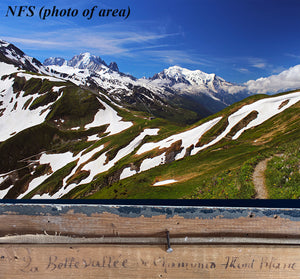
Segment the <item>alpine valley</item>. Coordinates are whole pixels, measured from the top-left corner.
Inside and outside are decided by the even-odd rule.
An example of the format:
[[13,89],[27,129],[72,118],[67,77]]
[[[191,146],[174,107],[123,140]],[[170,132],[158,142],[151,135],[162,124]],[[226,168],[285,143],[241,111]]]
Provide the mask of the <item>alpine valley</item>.
[[107,65],[100,57],[85,53],[78,55],[67,61],[62,58],[48,58],[42,63],[26,54],[11,43],[0,40],[0,199],[73,198],[122,199],[235,198],[247,199],[260,197],[253,178],[255,168],[259,162],[269,159],[264,179],[268,198],[300,198],[300,91],[295,90],[274,95],[251,94],[244,85],[233,84],[213,74],[207,74],[199,70],[192,71],[175,65],[149,78],[137,78],[121,72],[114,61]]

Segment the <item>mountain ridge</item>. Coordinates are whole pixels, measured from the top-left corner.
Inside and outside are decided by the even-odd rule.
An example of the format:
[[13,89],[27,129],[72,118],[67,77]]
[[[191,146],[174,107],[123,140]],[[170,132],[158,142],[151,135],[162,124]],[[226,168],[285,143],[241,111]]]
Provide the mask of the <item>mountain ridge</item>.
[[[153,111],[155,116],[162,116],[156,109],[158,103],[162,104],[166,107],[178,107],[184,109],[190,109],[198,115],[195,120],[209,115],[216,112],[237,101],[249,96],[243,87],[227,82],[214,74],[207,74],[199,70],[193,71],[176,66],[170,67],[155,75],[151,78],[142,78],[138,79],[132,76],[120,72],[116,63],[112,62],[109,66],[99,58],[97,67],[89,67],[84,60],[88,60],[84,54],[78,56],[74,56],[76,63],[63,62],[59,59],[52,59],[52,65],[46,61],[46,63],[50,69],[67,74],[71,77],[70,80],[76,76],[81,76],[80,81],[81,84],[90,83],[98,87],[104,88],[115,102],[119,102],[123,104],[127,104],[129,109],[134,107],[147,111]],[[87,74],[83,72],[79,73],[76,69],[90,70]],[[197,108],[194,104],[198,104]]]
[[44,60],[43,65],[46,66],[68,66],[80,69],[87,69],[93,71],[98,71],[102,69],[103,67],[108,68],[114,71],[119,72],[119,70],[118,66],[116,62],[111,62],[108,66],[107,63],[99,56],[95,56],[88,52],[84,52],[74,56],[69,60],[59,57],[51,57]]
[[32,72],[39,73],[49,74],[49,71],[43,66],[41,62],[34,58],[27,55],[21,50],[14,45],[5,41],[0,39],[0,61],[10,64],[14,65],[21,68]]
[[[159,86],[166,86],[171,87],[176,84],[181,83],[186,84],[192,86],[206,86],[206,88],[197,89],[199,91],[204,90],[212,92],[217,93],[218,89],[224,85],[228,87],[233,87],[233,90],[227,90],[230,94],[234,94],[240,91],[244,91],[245,87],[240,85],[236,85],[232,83],[226,81],[222,78],[213,73],[212,74],[208,74],[200,70],[194,70],[194,71],[175,65],[163,70],[149,78],[133,78],[134,80],[138,80],[139,85],[149,85],[153,81],[157,80],[166,81]],[[103,65],[114,71],[119,72],[118,66],[116,62],[112,62],[108,65],[98,56],[91,55],[90,53],[82,53],[79,55],[75,55],[72,59],[68,60],[59,57],[55,58],[52,57],[45,60],[43,64],[46,66],[61,66],[65,65],[76,68],[83,69],[88,69],[95,72],[103,70],[102,64]],[[211,83],[209,90],[208,90],[207,83]],[[214,95],[210,96],[217,99]],[[192,93],[192,90],[188,90]]]

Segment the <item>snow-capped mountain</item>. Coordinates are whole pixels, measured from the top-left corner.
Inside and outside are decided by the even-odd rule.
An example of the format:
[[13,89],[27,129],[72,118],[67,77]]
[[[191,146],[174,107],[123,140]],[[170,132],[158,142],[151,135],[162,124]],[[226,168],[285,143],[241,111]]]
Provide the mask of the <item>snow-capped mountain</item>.
[[31,71],[31,72],[49,74],[48,69],[36,59],[27,55],[22,51],[14,45],[2,40],[0,40],[0,61],[9,64],[15,65],[15,66],[24,70]]
[[59,66],[67,65],[67,60],[63,58],[59,57],[52,57],[48,58],[42,63],[46,66],[56,65]]
[[199,119],[221,110],[227,106],[248,96],[244,87],[227,82],[214,74],[208,74],[199,70],[193,71],[176,66],[166,69],[150,78],[142,78],[138,79],[132,76],[122,73],[115,62],[110,63],[109,66],[99,57],[93,56],[88,53],[84,53],[73,57],[70,61],[64,61],[60,58],[50,58],[45,60],[44,65],[46,65],[53,71],[62,73],[77,84],[97,87],[105,90],[115,102],[119,102],[132,108],[137,108],[140,110],[150,111],[156,116],[161,116],[161,114],[157,114],[157,104],[167,107],[177,107],[190,110],[196,112],[198,116],[194,119]]
[[228,82],[214,74],[208,74],[199,70],[190,70],[177,66],[172,66],[155,75],[151,78],[147,80],[143,80],[145,86],[155,87],[166,92],[172,92],[173,94],[180,95],[186,98],[189,98],[207,107],[210,111],[215,112],[237,101],[249,96],[249,94],[244,86],[238,85]]
[[[100,57],[91,55],[90,53],[85,53],[74,56],[71,60],[67,61],[61,58],[49,58],[44,61],[44,65],[49,66],[62,66],[66,65],[74,68],[83,69],[87,69],[97,74],[106,74],[109,69],[119,73],[119,75],[105,76],[95,80],[99,85],[105,88],[111,80],[111,86],[108,87],[110,93],[117,93],[120,87],[129,91],[130,92],[132,86],[142,86],[153,92],[161,97],[169,96],[171,92],[181,95],[187,95],[195,96],[204,94],[213,99],[222,102],[226,105],[230,104],[224,101],[223,101],[228,94],[233,95],[239,92],[245,91],[245,87],[228,82],[212,73],[213,74],[208,74],[199,70],[192,71],[178,66],[173,66],[163,70],[162,72],[156,74],[151,78],[143,78],[139,79],[120,73],[117,65],[114,61],[108,66]],[[55,70],[64,72],[67,69],[55,67]],[[127,78],[123,79],[125,75]]]
[[114,71],[119,71],[116,62],[111,62],[108,66],[105,61],[101,59],[101,57],[93,55],[89,54],[91,53],[85,52],[87,53],[82,53],[78,55],[75,55],[72,59],[68,60],[68,61],[63,58],[59,57],[51,57],[46,59],[43,64],[46,66],[67,66],[76,68],[81,69],[87,69],[93,72],[104,70],[108,68]]
[[199,70],[192,71],[178,66],[172,66],[155,75],[150,79],[152,83],[162,87],[171,88],[179,94],[187,94],[196,95],[202,93],[206,94],[220,101],[221,101],[223,94],[232,94],[236,93],[245,89],[245,87],[233,84],[228,82],[212,73],[213,74],[208,74]]
[[[98,59],[99,64],[97,67],[98,71],[92,70],[94,66],[90,67],[93,63],[87,58],[91,55],[85,54],[73,57],[70,61],[65,62],[60,66],[62,61],[54,58],[48,59],[46,63],[49,71],[56,77],[61,77],[81,86],[95,90],[100,90],[108,95],[113,101],[130,109],[141,110],[151,114],[155,117],[162,117],[186,123],[191,123],[212,113],[211,111],[201,104],[195,106],[193,102],[186,100],[180,96],[172,96],[173,94],[155,85],[148,84],[149,80],[137,79],[130,75],[125,74],[119,71],[117,64],[113,62],[108,65],[102,60]],[[184,117],[179,117],[178,114],[184,114]],[[47,65],[52,63],[57,65]],[[170,97],[174,98],[172,101]]]
[[[25,72],[19,63],[14,63],[18,54],[22,63],[24,58],[22,53],[13,51],[8,54],[10,59],[0,59],[0,125],[0,199],[6,196],[12,198],[21,197],[30,192],[38,184],[48,178],[60,168],[64,168],[70,158],[74,155],[81,144],[85,145],[84,149],[101,138],[121,133],[131,127],[133,123],[129,121],[124,121],[117,111],[112,108],[107,98],[99,93],[95,94],[63,79],[35,72],[30,73],[27,67]],[[93,148],[86,154],[77,154],[78,159],[88,161],[104,147],[102,146],[97,148]],[[49,159],[59,160],[54,165],[47,163]],[[83,169],[82,173],[87,173]]]
[[101,69],[103,65],[107,67],[106,63],[99,57],[92,55],[89,53],[82,53],[82,54],[74,56],[71,60],[68,61],[67,65],[73,67],[81,69],[88,69],[92,71],[97,71]]
[[119,70],[118,66],[116,62],[112,62],[108,65],[108,69],[109,68],[114,71],[119,72]]
[[[216,92],[218,83],[223,89],[231,85],[212,74],[172,67],[156,75],[151,79],[136,79],[113,70],[103,63],[98,71],[68,66],[65,62],[60,66],[43,66],[10,44],[1,41],[0,75],[0,198],[84,198],[96,193],[101,193],[101,198],[112,197],[154,197],[147,194],[160,181],[171,181],[181,184],[180,193],[185,189],[193,190],[191,185],[196,185],[194,178],[200,179],[205,173],[210,173],[215,180],[215,174],[228,167],[241,172],[239,168],[244,156],[248,158],[265,151],[267,155],[285,142],[294,141],[299,138],[299,107],[300,95],[299,91],[272,96],[259,95],[250,97],[219,112],[190,126],[186,125],[177,125],[175,120],[186,117],[191,111],[183,108],[194,105],[176,87],[181,84],[191,87],[201,87]],[[92,62],[83,55],[81,61],[77,60],[75,65],[88,66]],[[244,191],[243,185],[238,183],[234,191]],[[219,103],[210,96],[210,91],[201,95]],[[152,118],[152,114],[161,115],[160,119]],[[180,100],[182,107],[175,106]],[[199,94],[191,91],[195,95]]]

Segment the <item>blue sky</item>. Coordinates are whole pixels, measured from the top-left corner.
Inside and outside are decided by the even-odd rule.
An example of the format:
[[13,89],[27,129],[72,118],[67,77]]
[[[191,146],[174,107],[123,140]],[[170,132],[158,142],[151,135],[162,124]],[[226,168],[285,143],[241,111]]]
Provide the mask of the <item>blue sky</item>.
[[[0,6],[1,28],[0,38],[13,43],[29,55],[33,56],[42,61],[46,58],[52,56],[60,56],[68,59],[77,54],[87,51],[99,56],[107,62],[115,61],[119,64],[120,71],[131,74],[137,77],[150,76],[172,65],[178,65],[192,70],[199,69],[208,73],[215,73],[229,81],[239,83],[265,76],[274,75],[300,63],[300,1],[296,0],[153,0],[105,0],[101,1],[55,0],[2,0]],[[59,9],[69,8],[78,9],[79,13],[75,18],[66,17],[39,19],[38,12],[43,7],[51,9],[54,5]],[[22,5],[35,6],[34,16],[28,17],[5,16],[9,6]],[[100,9],[126,9],[129,5],[131,12],[128,18],[99,17],[97,13]],[[83,9],[90,9],[94,6],[98,6],[92,19],[88,20],[81,15]]]

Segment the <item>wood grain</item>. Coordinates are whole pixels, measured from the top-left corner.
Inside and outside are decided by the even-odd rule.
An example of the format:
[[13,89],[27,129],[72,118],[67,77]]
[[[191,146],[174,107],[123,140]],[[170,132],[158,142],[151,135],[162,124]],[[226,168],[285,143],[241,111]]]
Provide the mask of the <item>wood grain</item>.
[[[39,244],[33,243],[29,244],[8,242],[0,245],[0,279],[38,278],[57,279],[68,278],[210,278],[222,279],[233,278],[275,278],[279,279],[300,278],[300,209],[278,209],[178,207],[143,206],[63,205],[0,205],[0,238],[8,235],[23,236],[27,234],[57,235],[89,239],[105,237],[116,239],[122,237],[126,238],[151,237],[162,239],[166,243],[166,231],[169,231],[171,239],[193,237],[211,239],[206,242],[195,244],[172,244],[173,253],[166,253],[166,244],[144,242],[132,244],[116,243],[112,244],[88,243]],[[251,239],[252,244],[244,243],[226,242],[226,239]],[[273,245],[272,239],[277,239],[277,243],[286,238],[296,240],[290,243]],[[213,239],[225,239],[219,244]],[[270,244],[265,244],[262,239],[268,239]]]
[[113,236],[158,236],[168,230],[172,236],[220,236],[248,236],[295,237],[299,236],[300,210],[283,209],[227,208],[149,206],[91,205],[56,205],[46,204],[42,205],[10,204],[0,204],[0,237],[9,234],[39,234],[43,233],[81,236],[90,237]]
[[39,278],[55,279],[66,278],[178,278],[225,278],[274,278],[300,278],[300,247],[292,246],[215,245],[184,246],[180,245],[173,246],[174,252],[166,253],[165,246],[133,245],[68,245],[0,245],[0,262],[1,278],[8,279],[30,278],[34,279]]
[[241,217],[234,219],[219,218],[209,219],[199,219],[201,218],[188,219],[178,216],[168,217],[163,215],[148,217],[141,216],[136,218],[128,217],[123,217],[109,213],[96,214],[91,216],[70,213],[57,216],[48,216],[6,215],[0,215],[0,236],[11,234],[26,234],[43,233],[81,236],[90,237],[113,236],[156,236],[168,230],[172,236],[184,236],[187,234],[190,236],[220,235],[237,236],[263,236],[278,235],[294,237],[299,235],[299,222],[278,217],[276,220],[272,217],[255,217],[249,218],[245,217]]

